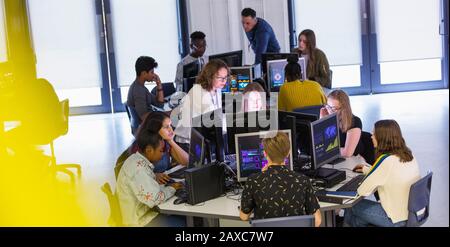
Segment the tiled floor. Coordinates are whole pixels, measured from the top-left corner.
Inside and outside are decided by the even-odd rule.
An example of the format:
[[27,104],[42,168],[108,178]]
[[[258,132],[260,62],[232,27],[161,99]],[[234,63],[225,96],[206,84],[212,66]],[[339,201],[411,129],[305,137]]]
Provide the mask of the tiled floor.
[[[358,96],[351,96],[351,102],[354,113],[362,119],[364,130],[371,131],[374,123],[380,119],[396,119],[402,128],[407,144],[412,150],[419,162],[423,175],[428,169],[434,172],[431,197],[431,214],[426,226],[449,226],[449,158],[448,154],[449,142],[449,90],[444,90]],[[85,202],[86,212],[93,217],[100,218],[100,224],[107,225],[107,219],[109,212],[109,206],[105,195],[101,192],[100,187],[103,183],[108,182],[114,187],[114,174],[113,169],[115,161],[119,154],[128,146],[132,139],[128,120],[125,113],[109,114],[70,117],[69,134],[58,139],[55,144],[56,152],[59,162],[81,163],[83,168],[83,176],[80,191]]]

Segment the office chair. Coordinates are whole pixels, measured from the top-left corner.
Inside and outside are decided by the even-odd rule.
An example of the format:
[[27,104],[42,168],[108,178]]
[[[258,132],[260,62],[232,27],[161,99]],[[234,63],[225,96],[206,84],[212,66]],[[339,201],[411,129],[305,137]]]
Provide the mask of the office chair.
[[312,114],[317,116],[317,118],[320,118],[320,109],[324,106],[320,105],[314,105],[312,106],[308,106],[294,109],[293,112],[297,112],[302,113]]
[[130,123],[131,129],[131,131],[134,136],[138,128],[141,123],[141,120],[134,107],[128,105],[126,101],[124,104]]
[[116,181],[117,181],[120,171],[123,165],[126,160],[130,155],[128,151],[128,149],[126,149],[126,150],[122,152],[120,156],[118,158],[115,165],[114,170]]
[[412,185],[409,193],[408,210],[409,212],[406,227],[416,227],[420,226],[426,222],[429,216],[429,212],[430,198],[432,178],[433,173],[429,171],[426,176],[422,178]]
[[252,227],[314,227],[315,225],[315,217],[312,215],[305,215],[301,216],[293,216],[274,218],[263,219],[255,220],[251,220],[250,223]]
[[60,121],[55,130],[57,135],[56,135],[54,139],[50,141],[51,155],[51,162],[55,170],[55,172],[62,172],[70,176],[72,182],[74,183],[75,181],[75,177],[73,173],[68,169],[71,168],[75,168],[77,171],[78,178],[82,177],[81,176],[81,165],[79,164],[57,164],[56,159],[54,148],[53,140],[60,136],[66,135],[68,131],[69,113],[69,101],[70,100],[66,99],[62,101],[61,100],[60,104],[62,108],[62,113]]
[[371,137],[371,133],[364,131],[362,131],[361,134],[361,141],[363,145],[364,149],[362,154],[361,155],[365,160],[368,164],[373,165],[373,164],[375,161],[375,148],[373,145],[373,143]]
[[108,224],[111,226],[123,226],[122,217],[120,209],[120,205],[118,201],[117,194],[113,193],[111,187],[109,183],[105,183],[101,188],[101,189],[106,195],[107,196],[110,207],[110,215],[108,220]]

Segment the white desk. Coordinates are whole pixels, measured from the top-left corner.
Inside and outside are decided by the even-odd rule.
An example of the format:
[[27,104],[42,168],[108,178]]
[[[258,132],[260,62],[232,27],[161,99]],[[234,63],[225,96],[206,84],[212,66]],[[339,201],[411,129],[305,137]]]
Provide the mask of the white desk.
[[[172,203],[176,199],[175,196],[159,206],[160,213],[174,215],[181,215],[188,216],[188,226],[192,224],[192,217],[199,217],[211,219],[215,219],[217,221],[211,225],[218,225],[218,219],[240,220],[238,206],[240,206],[240,200],[233,200],[241,197],[237,196],[231,196],[233,199],[228,198],[225,196],[213,199],[197,205],[190,205],[186,203],[176,205]],[[323,202],[319,202],[320,206],[320,209],[325,216],[323,220],[327,226],[334,225],[334,210],[351,207],[361,198],[357,198],[358,199],[349,200],[342,204],[338,204]],[[363,158],[360,156],[348,158],[346,161],[334,166],[330,165],[323,166],[340,170],[345,169],[347,176],[345,181],[327,190],[335,190],[351,179],[353,176],[358,175],[350,170],[357,164],[365,163]],[[229,192],[228,195],[232,195]]]

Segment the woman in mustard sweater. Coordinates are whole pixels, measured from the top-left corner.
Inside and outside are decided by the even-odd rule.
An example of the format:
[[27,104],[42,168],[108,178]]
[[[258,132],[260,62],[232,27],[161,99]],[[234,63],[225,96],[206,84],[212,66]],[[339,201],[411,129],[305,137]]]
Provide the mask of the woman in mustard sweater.
[[285,74],[286,82],[281,86],[278,99],[278,109],[284,111],[292,111],[297,108],[316,105],[322,105],[326,103],[326,98],[322,88],[317,82],[308,80],[302,80],[302,73],[300,65],[298,63],[298,59],[288,58],[288,63],[285,68]]

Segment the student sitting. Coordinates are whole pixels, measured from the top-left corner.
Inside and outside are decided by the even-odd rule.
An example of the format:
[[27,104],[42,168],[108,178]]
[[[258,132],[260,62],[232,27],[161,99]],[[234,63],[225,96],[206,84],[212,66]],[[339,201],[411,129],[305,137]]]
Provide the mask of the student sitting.
[[196,80],[196,83],[185,97],[182,103],[179,107],[180,111],[179,119],[175,130],[176,140],[186,151],[190,142],[190,136],[192,124],[192,119],[205,113],[213,111],[222,108],[222,99],[221,90],[227,83],[229,72],[228,66],[221,60],[210,60],[205,66]]
[[[164,172],[172,167],[172,164],[176,164],[187,165],[189,160],[188,154],[173,140],[174,136],[174,132],[172,128],[171,123],[170,117],[166,114],[162,112],[151,112],[146,118],[137,131],[137,135],[142,131],[150,131],[154,133],[159,133],[164,141],[164,152],[161,160],[154,164],[154,172],[156,176],[157,180],[160,184],[166,184],[170,177],[162,172]],[[125,152],[125,156],[121,158],[122,160],[126,157],[128,157],[132,154],[136,153],[139,150],[136,139],[129,148]],[[123,162],[117,165],[119,166],[123,164]],[[171,163],[171,160],[176,161]]]
[[242,92],[243,93],[242,112],[266,110],[266,93],[263,88],[260,84],[256,82],[252,82],[247,85]]
[[[158,67],[158,64],[152,57],[142,56],[137,59],[135,65],[136,75],[136,79],[131,85],[128,92],[127,106],[134,107],[142,122],[148,114],[153,111],[152,106],[163,108],[164,98],[163,90],[159,76],[153,70]],[[153,82],[153,80],[156,84],[157,92],[156,96],[150,93],[150,92],[145,86],[145,82]]]
[[[153,170],[154,164],[160,160],[164,153],[164,143],[160,134],[145,130],[139,132],[136,142],[140,151],[136,152],[126,159],[119,173],[117,181],[116,191],[124,224],[131,226],[163,226],[158,224],[165,222],[168,216],[159,215],[154,207],[164,202],[174,195],[177,190],[182,188],[182,184],[178,183],[173,183],[168,186],[158,184]],[[185,224],[176,217],[171,220],[176,225],[181,226]]]
[[374,191],[378,191],[381,202],[376,202],[368,200],[362,200],[351,208],[345,210],[345,216],[344,220],[346,224],[357,227],[361,227],[371,225],[387,227],[392,227],[405,226],[408,218],[408,203],[409,193],[411,185],[420,179],[420,174],[418,164],[411,151],[406,145],[402,135],[400,127],[395,120],[381,120],[375,123],[372,139],[374,145],[376,149],[377,160],[373,166],[357,165],[355,168],[357,172],[362,172],[367,176],[358,189],[358,194],[365,196],[371,195]]
[[364,150],[364,146],[361,140],[362,124],[360,118],[352,114],[352,110],[350,105],[350,101],[348,95],[342,90],[334,90],[328,95],[327,100],[327,105],[320,110],[320,118],[336,112],[338,117],[340,127],[339,129],[341,149],[340,150],[341,156],[345,157],[349,157],[360,154],[363,154]]
[[245,221],[248,220],[252,210],[254,213],[254,219],[259,219],[290,216],[307,215],[315,215],[315,225],[318,227],[321,223],[321,215],[319,209],[320,207],[311,184],[308,178],[302,175],[290,170],[285,166],[284,161],[291,151],[288,135],[282,132],[277,132],[275,136],[263,140],[264,154],[268,161],[268,165],[263,168],[261,173],[251,175],[247,181],[242,192],[240,218]]
[[298,63],[298,59],[289,58],[288,63],[285,67],[285,74],[286,82],[281,86],[278,98],[278,109],[284,111],[292,111],[297,108],[316,105],[322,105],[326,103],[326,98],[321,86],[317,82],[308,80],[302,81],[302,72],[301,67]]

